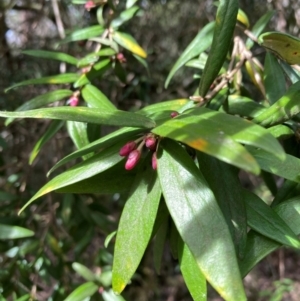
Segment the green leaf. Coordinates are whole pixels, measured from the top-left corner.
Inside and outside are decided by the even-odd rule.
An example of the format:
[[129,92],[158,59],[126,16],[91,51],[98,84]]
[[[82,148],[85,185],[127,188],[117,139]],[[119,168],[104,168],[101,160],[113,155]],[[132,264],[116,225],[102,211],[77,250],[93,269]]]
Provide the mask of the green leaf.
[[201,173],[187,153],[178,144],[168,140],[164,140],[160,143],[163,150],[158,152],[158,173],[164,197],[171,216],[183,240],[188,247],[205,277],[210,283],[226,301],[241,301],[246,300],[246,298],[240,276],[234,247],[228,227],[221,212],[213,194]]
[[48,175],[61,166],[72,160],[97,150],[105,148],[110,146],[118,142],[118,141],[128,139],[128,141],[131,139],[136,139],[136,135],[142,131],[141,129],[129,128],[122,128],[103,137],[76,151],[70,154],[56,163],[54,167],[49,171]]
[[95,26],[85,27],[87,28],[77,30],[68,35],[65,39],[61,40],[60,43],[66,43],[75,41],[86,40],[90,38],[96,37],[101,35],[104,31],[105,30],[103,26],[99,25],[93,25]]
[[74,57],[68,54],[60,52],[49,51],[41,50],[24,50],[26,51],[22,51],[22,53],[28,55],[36,57],[41,58],[56,60],[68,63],[74,65],[76,65],[78,60]]
[[245,26],[247,27],[245,28],[249,28],[250,24],[248,17],[244,11],[240,9],[238,11],[237,20]]
[[165,84],[165,88],[167,88],[172,78],[176,72],[190,60],[195,57],[199,55],[204,51],[211,45],[213,38],[213,31],[215,24],[215,22],[210,22],[212,23],[207,24],[204,28],[200,30],[196,37],[193,40],[187,47],[178,59],[172,68],[166,80]]
[[86,282],[75,289],[64,301],[81,301],[88,297],[89,297],[95,294],[98,289],[98,287],[95,283],[91,282]]
[[[231,234],[232,239],[236,247],[237,254],[241,258],[243,257],[246,245],[247,233],[247,217],[245,204],[241,193],[242,189],[238,176],[238,170],[229,165],[207,155],[197,151],[197,156],[200,170],[208,183],[214,194],[221,210],[224,216]],[[222,179],[222,185],[220,185],[220,179]]]
[[182,273],[185,282],[194,301],[207,301],[206,284],[206,280],[197,263],[197,262],[186,244],[181,241],[179,247],[179,254],[180,269]]
[[118,295],[117,295],[112,291],[114,290],[108,290],[110,291],[105,291],[102,293],[102,297],[104,301],[126,301],[122,296]]
[[26,118],[53,119],[74,121],[108,125],[117,126],[131,126],[136,127],[151,128],[155,126],[155,122],[147,117],[140,114],[117,110],[113,111],[103,111],[98,109],[85,107],[54,107],[52,108],[48,108],[40,109],[18,112],[8,112],[0,111],[0,117]]
[[23,238],[33,236],[34,234],[34,232],[28,229],[22,227],[16,226],[6,225],[0,224],[0,240],[7,240]]
[[12,89],[23,86],[34,84],[63,84],[72,83],[76,81],[79,77],[80,75],[76,73],[64,73],[66,74],[62,74],[45,77],[34,79],[26,80],[13,85],[6,89],[5,88],[5,93]]
[[80,68],[91,65],[95,64],[99,59],[99,57],[98,53],[89,53],[89,54],[82,58],[77,62],[77,67]]
[[112,239],[116,236],[117,232],[118,231],[114,231],[111,233],[105,238],[104,245],[105,248],[108,248],[108,246]]
[[278,62],[274,57],[274,56],[267,52],[265,60],[264,77],[264,83],[266,91],[266,95],[269,102],[272,104],[274,103],[285,94],[286,90],[286,86],[285,77],[281,67],[280,66]]
[[276,139],[263,128],[241,118],[203,108],[192,109],[189,113],[183,114],[164,123],[153,129],[152,132],[158,135],[176,140],[184,143],[196,149],[206,153],[226,162],[254,173],[259,173],[258,165],[250,154],[240,145],[236,142],[259,147],[283,159],[285,154],[282,148]]
[[[240,262],[240,270],[242,275],[245,276],[259,261],[272,252],[281,247],[281,244],[262,235],[256,232],[251,230],[248,235],[246,251],[246,254],[243,261]],[[274,207],[274,211],[284,220],[294,233],[300,236],[300,207],[299,196],[296,197],[278,205],[279,206]]]
[[160,226],[156,234],[154,243],[153,248],[153,255],[154,267],[157,274],[160,275],[161,266],[164,250],[166,239],[168,231],[169,220],[167,218]]
[[72,265],[73,270],[79,275],[85,279],[86,281],[90,281],[92,282],[96,280],[96,277],[92,271],[85,266],[79,263],[75,262],[73,262]]
[[[56,90],[38,96],[26,102],[15,110],[18,111],[23,111],[30,110],[45,106],[46,105],[63,99],[67,97],[69,97],[74,93],[70,90]],[[6,126],[10,124],[10,123],[15,119],[11,118],[6,120],[5,124]]]
[[63,193],[94,194],[107,194],[124,193],[128,193],[136,175],[136,170],[126,171],[124,167],[124,162],[120,162],[120,163],[105,171],[101,173],[89,178],[75,183],[56,190],[56,192]]
[[242,193],[246,205],[247,211],[247,220],[248,224],[252,229],[261,234],[280,243],[291,247],[298,248],[300,247],[300,242],[297,237],[289,227],[276,213],[276,212],[265,203],[259,197],[252,193],[248,191],[244,190]]
[[143,58],[146,58],[147,56],[146,52],[140,47],[134,38],[130,35],[126,33],[118,32],[120,31],[115,31],[112,36],[115,42],[116,42],[120,45],[128,50],[134,54],[135,54]]
[[126,3],[126,9],[127,9],[133,6],[138,0],[127,0]]
[[144,254],[150,240],[158,209],[161,193],[159,182],[157,178],[156,173],[149,164],[150,155],[145,159],[145,164],[137,175],[132,187],[132,190],[123,210],[119,224],[116,240],[114,255],[112,283],[113,289],[116,293],[121,293],[135,272]]
[[29,161],[30,166],[38,155],[43,146],[57,133],[64,124],[64,122],[57,120],[53,121],[52,121],[50,125],[44,133],[39,139],[36,143],[30,155],[29,160]]
[[280,188],[274,198],[272,202],[271,207],[278,205],[284,201],[285,201],[295,196],[300,194],[300,189],[299,191],[300,185],[297,183],[289,180],[285,180],[285,181]]
[[300,108],[299,101],[300,93],[299,86],[300,82],[297,82],[289,88],[287,92],[276,102],[271,106],[262,112],[253,119],[253,121],[262,125],[266,127],[287,121],[300,112]]
[[293,84],[299,81],[300,79],[300,77],[299,72],[298,72],[289,65],[283,61],[281,60],[280,59],[279,63],[281,67],[284,71],[286,75],[287,75]]
[[117,19],[112,20],[111,25],[114,29],[119,27],[126,22],[133,18],[134,15],[138,12],[139,8],[138,6],[133,6],[125,10],[120,13],[119,17],[115,18]]
[[248,150],[258,163],[261,169],[289,180],[294,181],[300,183],[300,159],[297,158],[286,153],[286,157],[284,161],[280,160],[273,155],[261,149],[257,149],[248,147]]
[[214,32],[213,40],[211,48],[201,79],[199,89],[199,95],[204,97],[208,91],[212,83],[215,79],[219,72],[226,58],[232,39],[233,34],[235,28],[239,5],[237,0],[221,0],[218,9],[216,18],[216,22]]
[[63,173],[57,176],[51,180],[38,191],[22,208],[19,213],[20,213],[27,207],[35,200],[40,197],[50,192],[61,188],[81,181],[89,178],[106,170],[115,165],[123,159],[118,153],[124,142],[123,140],[122,142],[106,149],[97,154],[90,158],[74,166]]
[[268,132],[276,138],[279,139],[285,139],[289,137],[294,136],[295,133],[294,132],[291,128],[285,125],[280,124],[271,127],[267,129]]
[[291,65],[298,64],[300,63],[300,53],[299,49],[300,45],[300,39],[290,35],[284,33],[278,32],[268,32],[261,35],[259,39],[261,45],[275,54],[281,59]]
[[[276,11],[272,10],[270,11],[269,11],[260,18],[253,27],[251,31],[252,35],[257,38],[259,38],[258,37],[264,29],[274,15],[275,15]],[[251,39],[249,37],[246,43],[246,46],[249,50],[254,45],[254,41]]]

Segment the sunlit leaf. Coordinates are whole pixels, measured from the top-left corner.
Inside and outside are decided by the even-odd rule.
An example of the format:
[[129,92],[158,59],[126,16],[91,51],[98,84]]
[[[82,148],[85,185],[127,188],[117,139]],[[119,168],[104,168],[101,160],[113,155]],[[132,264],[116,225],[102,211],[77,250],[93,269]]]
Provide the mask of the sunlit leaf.
[[95,25],[93,26],[87,27],[83,29],[76,30],[67,36],[67,37],[60,41],[60,43],[66,43],[76,41],[84,40],[95,37],[100,36],[104,31],[105,30],[103,26],[99,25]]
[[76,288],[64,301],[82,301],[86,298],[91,296],[95,294],[98,289],[98,287],[95,283],[91,282],[86,282],[88,283],[85,283]]
[[112,20],[111,24],[112,28],[117,28],[129,20],[138,12],[139,8],[138,6],[133,6],[121,12],[119,16],[115,19]]
[[240,9],[238,11],[237,20],[248,28],[250,25],[250,23],[248,17],[244,11]]
[[79,275],[85,279],[87,281],[95,281],[96,279],[96,277],[92,271],[85,266],[79,263],[75,262],[73,262],[72,265],[73,270]]
[[22,227],[0,224],[0,240],[7,240],[23,238],[33,236],[34,234],[34,232],[28,229]]

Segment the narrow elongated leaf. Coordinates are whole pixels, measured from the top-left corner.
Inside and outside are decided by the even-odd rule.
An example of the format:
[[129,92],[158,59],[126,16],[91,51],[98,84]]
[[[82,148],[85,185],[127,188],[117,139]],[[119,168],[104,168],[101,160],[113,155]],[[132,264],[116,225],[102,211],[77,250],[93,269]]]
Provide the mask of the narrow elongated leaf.
[[81,149],[70,154],[56,163],[54,167],[49,171],[48,175],[59,167],[74,159],[78,158],[82,156],[97,150],[109,147],[114,144],[121,140],[127,141],[125,140],[128,139],[136,139],[136,135],[142,131],[141,129],[129,128],[122,128],[95,141],[86,146]]
[[285,125],[280,124],[271,127],[267,129],[269,133],[275,137],[275,138],[280,139],[285,139],[287,138],[295,135],[294,131],[289,127]]
[[105,30],[103,26],[99,25],[93,25],[95,26],[85,27],[87,28],[77,30],[68,35],[65,39],[61,40],[60,43],[66,43],[76,41],[84,40],[95,37],[100,36],[104,31]]
[[134,38],[130,35],[126,33],[118,32],[120,31],[115,31],[112,36],[115,42],[117,42],[117,43],[131,52],[143,58],[146,58],[147,56],[147,55],[143,48],[140,47]]
[[[269,11],[260,18],[253,27],[251,31],[254,37],[258,38],[258,37],[264,29],[274,15],[275,15],[276,11],[272,10],[270,11]],[[247,48],[249,49],[254,45],[254,41],[251,39],[249,37],[246,43]]]
[[104,301],[127,301],[120,295],[116,295],[113,291],[113,290],[109,289],[111,290],[105,291],[102,293],[102,297]]
[[126,7],[127,9],[133,6],[138,0],[127,0],[126,3]]
[[74,65],[76,65],[78,60],[74,57],[68,54],[62,52],[58,52],[41,50],[24,50],[26,51],[22,51],[22,53],[28,55],[41,58],[56,60],[68,63]]
[[158,153],[158,173],[164,197],[168,208],[174,222],[183,240],[188,246],[204,276],[226,301],[242,301],[246,299],[241,279],[239,273],[235,251],[229,230],[213,194],[201,173],[187,153],[178,144],[168,140],[163,140],[161,144],[163,151]]
[[62,74],[45,77],[41,78],[33,79],[26,80],[13,85],[6,89],[5,88],[5,93],[12,89],[23,86],[34,84],[63,84],[72,83],[74,82],[78,79],[80,75],[76,73],[64,73],[66,74]]
[[248,150],[258,163],[261,169],[289,180],[294,181],[300,183],[300,159],[290,155],[286,154],[286,157],[284,161],[280,160],[273,155],[261,149],[256,149],[248,147]]
[[[295,91],[293,86],[286,92],[280,99],[267,109],[260,114],[255,117],[253,121],[267,127],[273,125],[278,124],[290,119],[294,116],[300,113],[300,107],[299,102],[300,94],[300,90]],[[299,82],[293,85],[298,87]]]
[[280,59],[279,63],[281,67],[284,71],[286,75],[287,75],[293,84],[299,81],[300,79],[300,77],[299,72],[298,72],[289,65],[283,61],[281,60]]
[[85,101],[90,105],[95,108],[103,109],[104,110],[108,110],[113,111],[111,110],[116,110],[116,108],[112,103],[99,89],[92,85],[88,84],[87,86],[86,84],[82,90],[82,95]]
[[0,224],[0,240],[7,240],[23,238],[33,236],[34,234],[34,232],[28,229],[22,227],[16,226],[6,225]]
[[190,251],[187,245],[180,241],[179,250],[179,255],[180,269],[182,273],[183,277],[191,295],[194,301],[207,301],[206,284],[206,280],[197,263],[193,255]]
[[201,54],[204,51],[211,45],[213,38],[213,30],[216,22],[212,22],[208,24],[202,29],[201,29],[197,35],[187,47],[178,59],[172,68],[166,80],[165,84],[165,88],[167,88],[172,78],[176,72],[190,60]]
[[64,122],[59,120],[52,121],[50,125],[45,132],[39,139],[35,145],[30,155],[29,162],[29,164],[32,164],[35,159],[38,155],[43,146],[57,133],[64,124]]
[[[255,231],[251,230],[248,235],[246,253],[244,260],[240,262],[240,268],[242,276],[246,276],[251,269],[261,260],[269,254],[279,248],[281,244],[264,236],[260,234]],[[280,204],[274,208],[275,212],[283,219],[292,230],[292,231],[298,235],[300,235],[300,205],[299,196]]]
[[0,111],[0,117],[27,118],[46,118],[53,119],[74,121],[108,125],[121,126],[128,126],[150,128],[154,127],[155,123],[150,119],[140,114],[117,110],[113,111],[103,111],[98,109],[85,107],[55,107],[53,108],[48,108],[17,112],[8,112]]
[[[225,218],[238,254],[241,259],[243,256],[246,245],[247,233],[247,218],[246,209],[242,195],[242,188],[238,178],[238,171],[231,166],[201,152],[197,152],[197,156],[200,170],[211,188],[215,196],[219,206]],[[222,181],[222,185],[220,185],[220,180]]]
[[151,158],[148,156],[145,161],[147,168],[143,167],[137,175],[128,200],[127,201],[123,210],[119,224],[116,240],[114,255],[112,285],[114,292],[121,293],[135,272],[142,258],[150,240],[158,208],[161,195],[161,191],[156,172],[149,165],[147,161]]
[[138,12],[139,8],[138,6],[133,6],[125,10],[120,13],[119,17],[115,18],[117,19],[112,20],[111,24],[112,28],[117,28],[126,22],[133,18],[134,15]]
[[76,273],[82,277],[87,281],[91,281],[91,282],[96,280],[96,277],[92,271],[85,266],[79,263],[75,262],[72,263],[72,268],[74,269]]
[[291,247],[298,248],[300,247],[300,242],[296,235],[283,220],[279,217],[275,211],[262,201],[259,197],[252,193],[248,191],[244,190],[242,193],[246,205],[247,211],[247,220],[248,224],[252,229],[261,234],[280,243]]
[[81,301],[88,297],[89,297],[95,294],[98,289],[98,287],[95,283],[91,282],[86,282],[88,283],[85,283],[76,288],[64,301]]
[[300,63],[300,54],[299,50],[300,44],[300,39],[290,35],[284,33],[278,32],[269,32],[262,34],[259,38],[261,45],[269,50],[275,54],[281,59],[292,65]]
[[238,11],[237,20],[245,26],[246,26],[247,29],[250,25],[250,23],[248,17],[244,11],[240,9]]
[[278,205],[284,201],[290,199],[296,195],[299,195],[300,193],[300,189],[299,191],[300,186],[299,183],[293,182],[295,181],[286,180],[280,188],[275,196],[271,205],[271,207],[277,206]]
[[286,86],[285,77],[281,67],[280,66],[278,62],[271,53],[267,53],[265,60],[264,77],[264,82],[266,91],[266,95],[269,102],[272,104],[274,103],[285,94],[286,90]]
[[160,275],[162,259],[167,235],[168,229],[169,221],[167,218],[161,225],[158,230],[156,234],[153,249],[153,255],[154,267],[157,274]]
[[219,72],[225,60],[231,43],[236,21],[239,5],[237,0],[221,0],[217,11],[216,22],[214,32],[213,40],[211,48],[201,79],[199,89],[199,95],[204,97],[209,89],[210,86],[215,79]]
[[74,166],[65,172],[57,176],[51,180],[38,191],[23,207],[20,211],[21,212],[35,200],[40,197],[50,192],[58,189],[81,181],[82,180],[87,179],[106,170],[115,165],[123,159],[118,153],[120,149],[124,142],[122,142],[106,149],[90,158]]
[[[38,96],[26,102],[15,110],[18,111],[23,111],[30,110],[42,107],[47,105],[48,104],[61,100],[67,97],[69,97],[74,93],[70,90],[56,90]],[[10,118],[6,120],[5,125],[9,125],[14,119]]]

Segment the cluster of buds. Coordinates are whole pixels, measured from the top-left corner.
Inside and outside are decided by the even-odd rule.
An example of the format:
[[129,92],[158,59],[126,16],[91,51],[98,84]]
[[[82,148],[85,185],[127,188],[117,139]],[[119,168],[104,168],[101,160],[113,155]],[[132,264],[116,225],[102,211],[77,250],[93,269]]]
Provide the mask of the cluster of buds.
[[125,165],[125,170],[130,170],[134,168],[138,163],[140,159],[141,155],[142,149],[145,145],[150,151],[153,151],[152,160],[152,168],[155,169],[157,168],[157,159],[156,155],[157,139],[153,134],[148,134],[134,141],[130,141],[125,144],[120,150],[119,152],[120,156],[124,157],[128,157],[127,158]]
[[93,8],[97,6],[96,5],[94,1],[87,1],[84,6],[87,11],[89,11]]
[[70,98],[67,102],[67,104],[73,107],[77,106],[79,103],[79,93],[81,92],[77,91],[70,97]]

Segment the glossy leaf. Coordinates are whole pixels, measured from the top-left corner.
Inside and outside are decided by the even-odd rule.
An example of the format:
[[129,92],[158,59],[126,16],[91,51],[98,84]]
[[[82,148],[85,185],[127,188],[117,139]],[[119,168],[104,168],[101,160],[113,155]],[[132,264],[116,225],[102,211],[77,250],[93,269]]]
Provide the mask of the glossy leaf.
[[213,38],[213,31],[215,24],[215,22],[210,22],[212,23],[207,24],[204,28],[200,30],[196,37],[193,40],[187,47],[176,62],[169,73],[165,83],[165,88],[167,88],[171,80],[176,72],[189,61],[199,55],[204,51],[211,45]]
[[90,158],[74,166],[63,173],[60,174],[51,180],[38,191],[23,207],[20,211],[21,212],[27,207],[35,200],[40,197],[50,192],[61,188],[81,181],[89,178],[106,170],[120,162],[123,158],[119,156],[119,150],[124,142],[115,145],[104,150]]
[[60,41],[60,43],[66,43],[76,41],[84,40],[95,37],[100,36],[104,31],[105,30],[103,26],[99,25],[95,25],[93,26],[87,27],[83,29],[76,30],[67,36],[67,37]]
[[17,239],[21,238],[30,237],[34,235],[34,232],[28,229],[22,227],[0,224],[0,240],[6,240]]
[[289,180],[294,181],[300,183],[300,159],[288,154],[286,156],[285,160],[283,161],[280,160],[273,155],[261,149],[257,149],[248,147],[248,150],[258,163],[261,169]]
[[[269,254],[279,248],[281,244],[262,235],[252,230],[251,230],[248,235],[246,253],[244,260],[240,262],[240,266],[241,274],[244,276],[261,260]],[[274,207],[274,211],[283,219],[295,234],[300,235],[300,207],[299,196],[289,200]]]
[[207,301],[206,286],[206,280],[197,263],[193,255],[190,251],[187,245],[181,242],[179,246],[179,254],[180,269],[183,276],[185,282],[194,301]]
[[[266,26],[272,18],[275,15],[276,11],[272,10],[266,13],[256,22],[251,31],[252,35],[257,38],[258,38]],[[246,47],[249,49],[254,45],[254,41],[251,39],[249,37],[246,43]]]
[[117,43],[131,52],[143,58],[146,58],[147,56],[146,52],[140,47],[134,38],[130,35],[126,33],[118,32],[120,31],[115,31],[112,36],[115,42],[117,42]]
[[79,275],[82,277],[87,281],[91,281],[91,282],[96,280],[96,277],[92,271],[85,266],[79,263],[75,262],[73,262],[72,265],[73,270]]
[[[294,116],[300,113],[300,107],[299,102],[300,94],[300,90],[295,91],[293,85],[287,92],[287,93],[281,97],[278,101],[255,117],[253,121],[262,125],[266,127],[277,124],[281,123],[290,119]],[[300,82],[294,84],[296,88]]]
[[244,190],[242,193],[246,205],[247,211],[247,220],[248,224],[252,229],[261,234],[282,244],[295,248],[300,248],[300,242],[297,237],[289,227],[276,213],[276,212],[265,203],[259,197],[252,193],[248,191]]
[[58,52],[41,50],[24,50],[26,51],[22,51],[22,53],[28,55],[36,57],[41,58],[56,60],[68,63],[74,65],[76,65],[78,60],[74,57],[68,54],[62,52]]
[[98,289],[98,287],[95,283],[91,282],[86,282],[75,289],[64,301],[81,301],[88,297],[89,297],[95,294]]
[[231,43],[234,30],[236,23],[237,14],[238,14],[239,5],[237,0],[221,0],[217,11],[216,20],[212,45],[209,54],[201,79],[199,89],[199,95],[204,97],[208,91],[212,83],[215,79],[219,72],[225,60]]
[[246,299],[241,279],[239,273],[235,251],[229,230],[213,194],[201,173],[184,149],[176,143],[169,140],[164,140],[160,143],[163,150],[158,153],[158,173],[164,197],[171,216],[183,240],[186,244],[193,255],[198,265],[205,277],[226,301],[242,301]]
[[[203,153],[197,152],[197,156],[200,170],[208,183],[214,194],[228,226],[239,257],[242,258],[245,250],[247,235],[247,217],[245,204],[241,193],[242,189],[238,176],[238,170],[229,165]],[[222,185],[220,185],[220,181],[222,181]]]
[[98,109],[85,107],[55,107],[51,108],[48,108],[17,112],[8,112],[0,111],[0,117],[27,118],[43,118],[53,119],[74,121],[108,125],[119,126],[131,126],[136,127],[151,128],[155,126],[155,123],[150,119],[140,114],[117,110],[113,111],[103,111]]
[[64,124],[64,122],[57,120],[56,120],[52,122],[51,123],[50,125],[44,133],[39,139],[34,146],[29,158],[29,164],[32,164],[35,159],[38,155],[44,145],[59,131]]
[[117,28],[121,26],[123,24],[129,20],[133,18],[134,15],[138,12],[139,8],[138,6],[133,6],[125,10],[120,13],[119,17],[115,18],[117,19],[112,20],[111,24],[112,28]]
[[[23,111],[30,110],[42,107],[46,105],[63,99],[67,97],[69,97],[74,93],[70,90],[56,90],[38,96],[26,102],[15,110],[18,111]],[[11,118],[6,120],[5,125],[8,125],[15,119]]]
[[165,246],[168,229],[169,220],[167,218],[161,225],[158,230],[156,234],[154,243],[153,248],[153,255],[154,267],[157,274],[160,275],[162,259]]
[[23,86],[35,84],[63,84],[72,83],[76,81],[79,77],[80,75],[76,73],[64,73],[66,74],[62,74],[45,77],[33,79],[26,80],[13,85],[6,89],[5,88],[5,93],[12,89]]
[[300,53],[299,49],[300,45],[300,39],[290,35],[284,33],[278,32],[267,32],[260,36],[259,39],[261,45],[275,54],[281,59],[291,65],[300,63]]
[[123,210],[120,220],[117,234],[114,255],[112,283],[113,289],[116,293],[121,293],[135,272],[144,254],[150,240],[157,213],[158,208],[161,195],[161,191],[156,172],[152,168],[147,162],[148,156],[143,167],[141,169],[137,175],[132,187],[131,192]]
[[131,186],[136,175],[136,170],[126,171],[124,167],[124,163],[120,161],[120,163],[105,171],[101,173],[89,178],[75,183],[56,190],[56,192],[63,193],[92,194],[107,194],[124,193],[128,193]]
[[272,54],[268,53],[267,52],[265,60],[264,77],[264,83],[266,91],[266,95],[269,102],[272,104],[274,103],[285,94],[286,90],[286,86],[285,77],[281,67],[280,66],[278,62],[274,57]]
[[49,171],[48,175],[59,167],[65,164],[70,161],[97,150],[109,147],[114,144],[121,140],[128,139],[128,140],[133,139],[130,137],[134,137],[133,140],[137,137],[136,135],[142,131],[141,129],[129,128],[122,128],[103,137],[76,151],[68,155],[55,164],[55,166]]
[[293,130],[289,127],[288,126],[279,124],[271,127],[267,129],[268,132],[276,138],[279,139],[285,139],[294,135],[295,134]]

